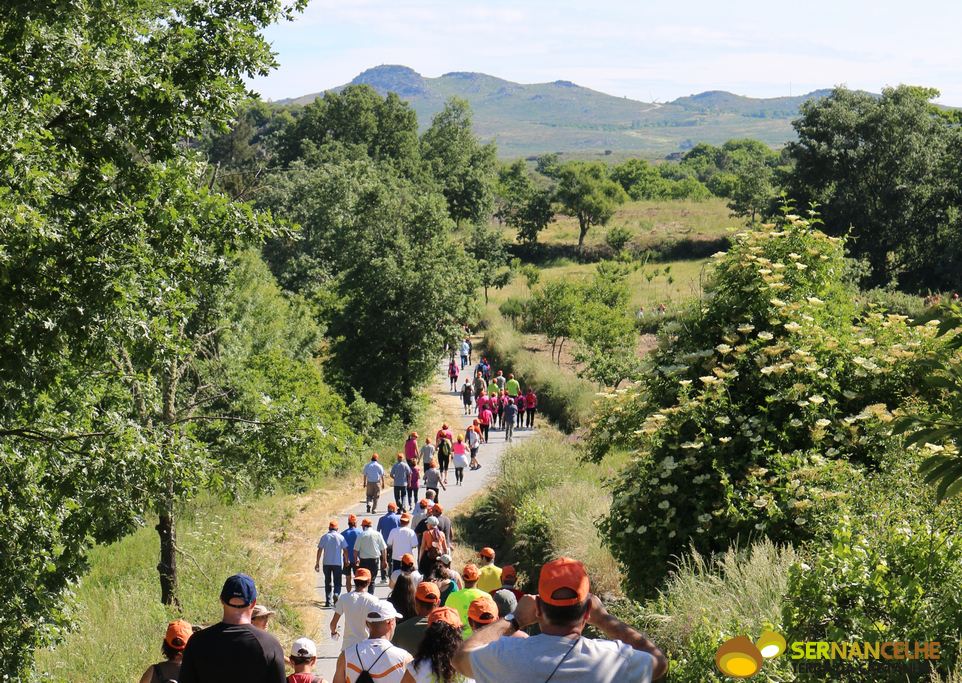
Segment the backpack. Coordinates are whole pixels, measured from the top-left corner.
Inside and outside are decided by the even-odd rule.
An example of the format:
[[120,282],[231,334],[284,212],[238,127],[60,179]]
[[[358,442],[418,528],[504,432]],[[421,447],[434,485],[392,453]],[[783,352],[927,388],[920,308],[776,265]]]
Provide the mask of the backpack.
[[359,662],[363,669],[354,682],[355,683],[376,683],[370,673],[370,669],[374,667],[383,655],[387,652],[389,648],[384,649],[369,667],[363,668],[363,663],[360,656],[358,646],[355,645],[356,654]]
[[448,457],[451,455],[452,449],[450,441],[446,438],[444,438],[439,441],[438,446],[438,452],[440,456]]

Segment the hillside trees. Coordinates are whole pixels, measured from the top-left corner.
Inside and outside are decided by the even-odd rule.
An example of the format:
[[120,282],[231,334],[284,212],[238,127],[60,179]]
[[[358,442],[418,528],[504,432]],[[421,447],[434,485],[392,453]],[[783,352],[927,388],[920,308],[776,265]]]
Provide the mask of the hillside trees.
[[497,194],[497,209],[494,216],[500,221],[517,231],[517,241],[529,244],[536,243],[539,235],[554,218],[554,187],[538,188],[533,180],[525,162],[519,159],[499,171]]
[[508,285],[515,274],[509,262],[507,246],[501,231],[488,225],[477,224],[468,236],[466,250],[473,260],[484,295],[485,304],[488,304],[488,292],[489,288],[501,289]]
[[557,198],[562,208],[562,212],[576,218],[579,223],[579,235],[578,246],[582,248],[586,235],[593,225],[605,225],[610,220],[618,206],[627,200],[628,196],[620,185],[611,178],[607,167],[599,162],[568,162],[560,167]]
[[133,417],[130,387],[119,381],[113,362],[126,339],[158,333],[144,314],[143,295],[152,285],[163,292],[168,276],[183,275],[156,258],[178,241],[185,251],[216,222],[225,235],[209,246],[212,254],[229,254],[237,239],[259,233],[258,219],[203,191],[182,142],[228,120],[244,94],[243,77],[264,73],[274,61],[258,30],[304,4],[238,0],[214,5],[184,2],[39,4],[31,2],[7,3],[0,25],[6,43],[0,61],[0,80],[5,96],[0,112],[0,345],[0,442],[2,589],[8,605],[0,619],[0,660],[5,676],[21,679],[29,668],[34,648],[50,641],[67,622],[66,591],[84,569],[88,544],[112,541],[131,529],[154,500],[169,444]]

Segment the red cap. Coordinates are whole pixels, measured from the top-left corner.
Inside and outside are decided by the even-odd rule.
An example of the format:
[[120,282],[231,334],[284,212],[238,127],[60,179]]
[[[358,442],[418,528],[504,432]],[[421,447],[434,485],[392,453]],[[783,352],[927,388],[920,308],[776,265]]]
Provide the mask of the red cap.
[[439,504],[435,504],[432,508],[432,513],[436,515],[442,514],[443,512],[443,507]]
[[363,568],[359,568],[354,571],[354,577],[356,581],[369,582],[371,579],[371,573],[369,569]]
[[517,573],[515,567],[512,565],[506,565],[502,567],[502,580],[509,579],[517,579]]
[[356,515],[352,514],[351,513],[348,517],[348,522],[353,524],[357,524],[357,519]]
[[469,581],[474,581],[478,580],[479,576],[479,571],[476,565],[469,563],[464,568],[462,572],[462,576],[464,580]]
[[397,506],[395,502],[394,503],[393,501],[388,503],[388,506],[387,506],[389,510],[397,510]]
[[469,606],[468,613],[469,619],[477,623],[484,624],[489,624],[495,622],[499,617],[498,607],[490,596],[486,595],[473,600]]
[[427,616],[427,622],[429,626],[436,622],[444,622],[459,630],[464,627],[458,611],[453,608],[444,606],[435,609]]
[[329,529],[337,529],[339,528],[339,524],[337,520],[332,518],[329,522]]
[[436,604],[440,604],[440,592],[438,586],[432,582],[428,581],[422,581],[417,587],[415,597],[418,601],[426,603]]
[[185,647],[193,632],[192,626],[189,622],[182,620],[178,620],[169,623],[164,640],[167,645],[175,650],[182,651]]
[[368,527],[372,526],[372,523],[370,519],[366,518],[361,522],[362,527]]
[[[583,563],[570,558],[562,557],[542,565],[539,584],[539,595],[542,601],[548,604],[561,607],[577,605],[583,603],[588,597],[590,590],[589,579]],[[556,593],[564,589],[574,592],[574,597],[554,597]]]
[[491,559],[495,559],[495,552],[492,548],[488,547],[483,547],[479,553],[480,556],[486,558]]

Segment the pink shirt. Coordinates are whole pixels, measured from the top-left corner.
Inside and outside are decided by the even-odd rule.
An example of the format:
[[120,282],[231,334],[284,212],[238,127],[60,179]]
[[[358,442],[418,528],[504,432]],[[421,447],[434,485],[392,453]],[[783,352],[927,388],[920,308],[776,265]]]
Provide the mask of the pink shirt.
[[492,413],[489,409],[485,408],[481,412],[479,416],[479,420],[482,425],[486,425],[490,423],[493,417]]
[[419,449],[417,439],[408,439],[404,445],[405,456],[407,460],[416,460],[419,454]]
[[464,455],[466,452],[466,445],[462,442],[455,442],[452,447],[452,451],[454,455]]
[[412,472],[410,477],[409,484],[408,488],[415,489],[419,488],[420,473],[418,467],[412,467]]

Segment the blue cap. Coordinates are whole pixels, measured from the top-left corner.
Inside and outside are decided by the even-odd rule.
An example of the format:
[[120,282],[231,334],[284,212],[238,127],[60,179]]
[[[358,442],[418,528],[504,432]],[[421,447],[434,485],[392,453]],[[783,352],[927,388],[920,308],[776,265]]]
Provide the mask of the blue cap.
[[[245,574],[237,574],[230,577],[226,580],[222,589],[220,597],[222,602],[234,607],[247,607],[256,599],[257,593],[254,580],[249,576]],[[243,600],[243,604],[230,603],[232,599],[239,599]]]

